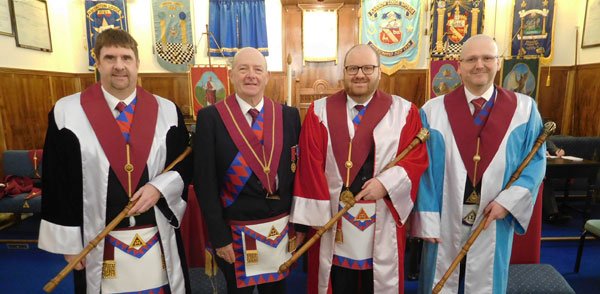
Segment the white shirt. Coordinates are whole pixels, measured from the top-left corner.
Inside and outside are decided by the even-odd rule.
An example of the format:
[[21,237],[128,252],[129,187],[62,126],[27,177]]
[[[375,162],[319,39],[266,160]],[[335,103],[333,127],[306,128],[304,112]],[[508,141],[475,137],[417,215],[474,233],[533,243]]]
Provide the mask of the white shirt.
[[490,100],[495,90],[495,89],[494,85],[491,85],[481,96],[477,96],[473,94],[465,87],[464,88],[466,97],[471,114],[473,114],[475,109],[473,103],[472,105],[471,101],[477,98],[483,98],[487,101],[486,102]]
[[[355,118],[354,117],[360,112],[354,107],[357,105],[359,105],[359,103],[358,103],[355,101],[349,96],[347,96],[347,104],[346,102],[347,108],[347,112],[350,116],[351,120]],[[360,103],[360,105],[366,106],[367,106],[370,101],[372,100],[373,96],[371,96],[366,102],[362,103]]]
[[249,110],[253,108],[259,111],[259,112],[263,110],[262,109],[264,104],[264,98],[261,98],[260,102],[258,103],[256,107],[251,106],[251,105],[241,98],[236,94],[236,99],[238,103],[243,114],[244,114],[247,121],[250,126],[251,126],[252,122],[252,117],[248,112]]
[[126,98],[123,100],[118,99],[107,91],[106,91],[104,87],[102,86],[101,88],[104,95],[104,97],[115,118],[121,113],[116,109],[116,107],[119,102],[123,102],[127,105],[128,105],[133,101],[136,96],[136,89]]

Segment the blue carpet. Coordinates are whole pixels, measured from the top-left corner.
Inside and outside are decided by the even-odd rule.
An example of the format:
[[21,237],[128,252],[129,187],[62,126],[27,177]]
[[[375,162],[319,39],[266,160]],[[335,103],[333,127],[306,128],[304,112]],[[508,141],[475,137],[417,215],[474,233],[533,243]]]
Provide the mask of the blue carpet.
[[[49,253],[39,250],[35,244],[29,245],[29,249],[9,249],[6,244],[0,244],[0,294],[43,293],[42,287],[55,276],[66,264],[62,256]],[[558,272],[562,274],[577,294],[600,293],[600,265],[597,261],[600,257],[600,240],[587,240],[584,249],[580,272],[576,275],[573,270],[577,251],[578,241],[542,241],[541,256],[541,263],[551,264]],[[15,226],[0,231],[0,239],[37,239],[37,232],[39,224],[39,217],[32,217]],[[573,218],[567,225],[553,225],[543,224],[542,237],[571,236],[576,237],[580,236],[583,221],[578,213],[570,212]],[[306,274],[302,270],[301,263],[293,271],[287,280],[288,294],[301,294],[306,293]],[[61,282],[53,293],[73,293],[73,286],[72,275],[70,275]],[[417,281],[405,281],[405,294],[416,294],[417,286]],[[600,218],[600,204],[592,205],[593,218]],[[406,261],[410,257],[406,256]]]

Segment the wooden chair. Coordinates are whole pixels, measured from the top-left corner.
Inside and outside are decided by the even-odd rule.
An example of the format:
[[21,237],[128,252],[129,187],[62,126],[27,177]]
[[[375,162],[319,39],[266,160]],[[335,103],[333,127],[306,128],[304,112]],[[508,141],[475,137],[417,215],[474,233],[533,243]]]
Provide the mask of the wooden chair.
[[318,99],[328,96],[337,92],[343,89],[340,79],[338,82],[337,88],[332,88],[326,80],[319,79],[314,82],[310,88],[301,88],[299,85],[300,81],[298,79],[296,80],[295,103],[296,107],[298,108],[300,113],[301,118],[302,122],[306,114],[307,110],[312,102]]

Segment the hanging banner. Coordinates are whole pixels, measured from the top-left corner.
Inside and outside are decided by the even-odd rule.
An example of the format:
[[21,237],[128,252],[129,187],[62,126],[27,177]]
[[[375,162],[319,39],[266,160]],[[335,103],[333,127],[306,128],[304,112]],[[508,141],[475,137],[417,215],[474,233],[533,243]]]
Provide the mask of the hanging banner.
[[228,68],[225,66],[216,66],[210,67],[207,65],[194,65],[190,71],[191,99],[193,100],[191,104],[193,108],[193,114],[194,120],[199,109],[216,103],[226,98],[229,94]]
[[461,85],[462,83],[461,79],[457,72],[458,68],[458,60],[432,60],[430,66],[430,99],[439,96],[444,95],[452,91]]
[[86,24],[86,29],[89,64],[89,70],[93,71],[95,67],[95,55],[93,51],[95,44],[95,40],[99,33],[106,29],[113,28],[128,31],[127,23],[126,0],[85,0]]
[[463,0],[445,1],[438,0],[432,1],[431,8],[431,19],[430,54],[432,58],[451,58],[458,59],[462,48],[462,44],[472,36],[483,33],[484,15],[484,1],[478,0]]
[[162,0],[152,0],[152,11],[154,28],[155,44],[155,50],[159,65],[165,69],[172,72],[187,72],[194,62],[195,48],[193,40],[191,9],[189,0],[172,0],[168,1]]
[[513,11],[512,28],[512,33],[511,56],[525,57],[530,56],[536,58],[540,58],[540,63],[544,65],[550,65],[553,55],[554,14],[556,8],[556,4],[555,0],[515,0]]
[[420,0],[363,0],[361,5],[360,40],[361,44],[368,44],[380,54],[381,58],[381,68],[384,73],[391,75],[401,68],[413,68],[417,65],[419,57],[419,51],[422,34],[422,11],[424,11],[424,2]]
[[501,77],[501,82],[502,87],[510,91],[521,93],[529,96],[537,100],[537,90],[539,86],[539,71],[540,63],[539,59],[505,59],[503,63]]

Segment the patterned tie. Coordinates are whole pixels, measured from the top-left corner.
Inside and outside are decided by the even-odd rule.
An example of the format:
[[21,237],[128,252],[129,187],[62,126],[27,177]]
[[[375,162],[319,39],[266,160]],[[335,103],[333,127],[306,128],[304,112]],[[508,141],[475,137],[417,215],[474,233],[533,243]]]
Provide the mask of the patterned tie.
[[257,109],[253,108],[252,108],[248,110],[248,112],[251,116],[252,117],[252,121],[251,126],[254,125],[259,114],[259,111]]
[[480,98],[473,99],[471,102],[472,103],[474,107],[473,118],[475,119],[479,114],[483,107],[486,102],[486,100],[485,99],[480,97]]
[[133,115],[134,115],[137,98],[135,98],[128,106],[123,102],[119,102],[115,108],[120,111],[120,114],[116,117],[116,121],[127,142],[129,142],[130,131],[133,119]]
[[120,114],[127,106],[127,104],[125,104],[125,103],[121,101],[122,102],[120,102],[116,105],[115,109],[119,111]]
[[366,106],[358,104],[353,107],[358,111],[358,114],[354,117],[353,122],[355,132],[358,128],[358,126],[364,115],[365,111],[363,111],[365,107]]

